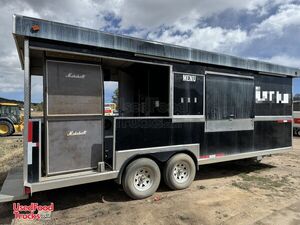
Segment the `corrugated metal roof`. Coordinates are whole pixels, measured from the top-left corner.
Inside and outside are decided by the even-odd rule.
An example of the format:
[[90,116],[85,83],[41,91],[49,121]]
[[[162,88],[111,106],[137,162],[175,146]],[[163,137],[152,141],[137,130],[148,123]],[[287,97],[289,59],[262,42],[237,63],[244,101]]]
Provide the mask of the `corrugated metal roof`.
[[[211,52],[190,48],[157,42],[150,41],[131,37],[102,32],[101,31],[85,28],[49,21],[17,15],[13,15],[14,24],[13,35],[33,37],[52,40],[98,47],[124,51],[156,57],[160,57],[178,60],[203,63],[221,66],[232,67],[262,72],[263,73],[270,73],[293,76],[300,74],[300,69],[249,59]],[[34,25],[39,25],[40,29],[38,32],[32,32],[31,28]]]

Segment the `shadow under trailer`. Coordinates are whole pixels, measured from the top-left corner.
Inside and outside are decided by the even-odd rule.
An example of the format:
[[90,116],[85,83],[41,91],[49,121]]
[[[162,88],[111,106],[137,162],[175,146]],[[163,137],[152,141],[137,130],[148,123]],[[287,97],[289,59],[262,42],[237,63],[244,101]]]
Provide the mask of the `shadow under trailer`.
[[[2,187],[0,202],[11,201],[27,198],[35,192],[112,179],[122,185],[126,193],[133,199],[141,199],[152,195],[157,189],[162,178],[170,189],[183,189],[189,187],[200,165],[243,159],[260,159],[264,156],[286,152],[292,149],[292,79],[300,73],[299,69],[221,54],[112,34],[90,29],[44,20],[13,15],[13,34],[24,74],[24,166],[10,172]],[[43,77],[43,117],[35,118],[31,116],[30,106],[31,80],[35,76]],[[115,82],[118,88],[116,113],[107,116],[104,112],[106,82]]]

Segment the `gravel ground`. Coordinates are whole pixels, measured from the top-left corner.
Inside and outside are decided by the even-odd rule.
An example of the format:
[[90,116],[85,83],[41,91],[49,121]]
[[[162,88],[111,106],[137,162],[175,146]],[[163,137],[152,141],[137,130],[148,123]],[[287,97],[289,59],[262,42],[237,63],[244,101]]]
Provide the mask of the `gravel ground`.
[[[189,189],[178,191],[170,191],[163,183],[155,195],[147,199],[135,201],[131,200],[126,196],[121,187],[112,181],[108,181],[37,193],[29,200],[20,202],[25,205],[35,201],[41,204],[54,202],[55,210],[51,216],[51,220],[45,224],[114,224],[118,225],[137,224],[201,224],[205,225],[214,224],[232,225],[237,224],[278,225],[300,225],[300,138],[294,138],[294,151],[269,157],[263,159],[262,163],[255,165],[247,165],[232,163],[225,163],[201,166],[195,180]],[[19,138],[8,139],[0,139],[0,186],[9,169],[22,163],[22,143]],[[0,204],[0,224],[39,224],[39,222],[14,220],[12,214],[12,203]]]

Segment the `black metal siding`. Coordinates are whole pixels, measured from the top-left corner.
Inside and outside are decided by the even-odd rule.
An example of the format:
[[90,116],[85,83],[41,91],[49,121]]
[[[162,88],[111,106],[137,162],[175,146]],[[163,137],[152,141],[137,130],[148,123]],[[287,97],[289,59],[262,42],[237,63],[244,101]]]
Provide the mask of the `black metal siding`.
[[[270,96],[270,92],[275,92],[272,96],[272,101],[257,102],[256,98],[255,111],[255,115],[260,116],[268,116],[275,115],[273,116],[284,115],[292,115],[292,78],[280,77],[270,76],[266,76],[258,75],[260,76],[255,76],[255,88],[260,87],[260,90],[269,92],[268,97]],[[280,95],[285,94],[289,94],[289,103],[277,103],[276,94],[278,91]]]
[[195,123],[172,123],[172,119],[116,119],[116,150],[125,150],[139,148],[156,147],[161,146],[176,145],[185,144],[202,143],[203,138],[204,134],[204,123],[199,122]]
[[264,150],[277,148],[288,147],[292,146],[292,131],[291,127],[292,125],[291,121],[287,122],[279,121],[257,121],[256,123],[255,121],[254,138],[255,142],[254,146],[256,150]]
[[235,131],[233,132],[220,132],[206,133],[204,143],[205,143],[204,148],[201,149],[201,155],[206,155],[223,153],[224,155],[228,155],[241,153],[250,152],[254,150],[253,147],[253,131]]

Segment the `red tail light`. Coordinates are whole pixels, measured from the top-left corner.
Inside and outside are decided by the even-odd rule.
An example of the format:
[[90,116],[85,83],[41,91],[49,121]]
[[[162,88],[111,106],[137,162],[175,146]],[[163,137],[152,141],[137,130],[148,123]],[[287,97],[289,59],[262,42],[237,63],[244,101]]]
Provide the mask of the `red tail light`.
[[31,194],[31,190],[30,187],[26,187],[25,185],[24,190],[25,194]]
[[32,121],[29,121],[28,124],[28,142],[32,142],[33,127],[33,125]]

